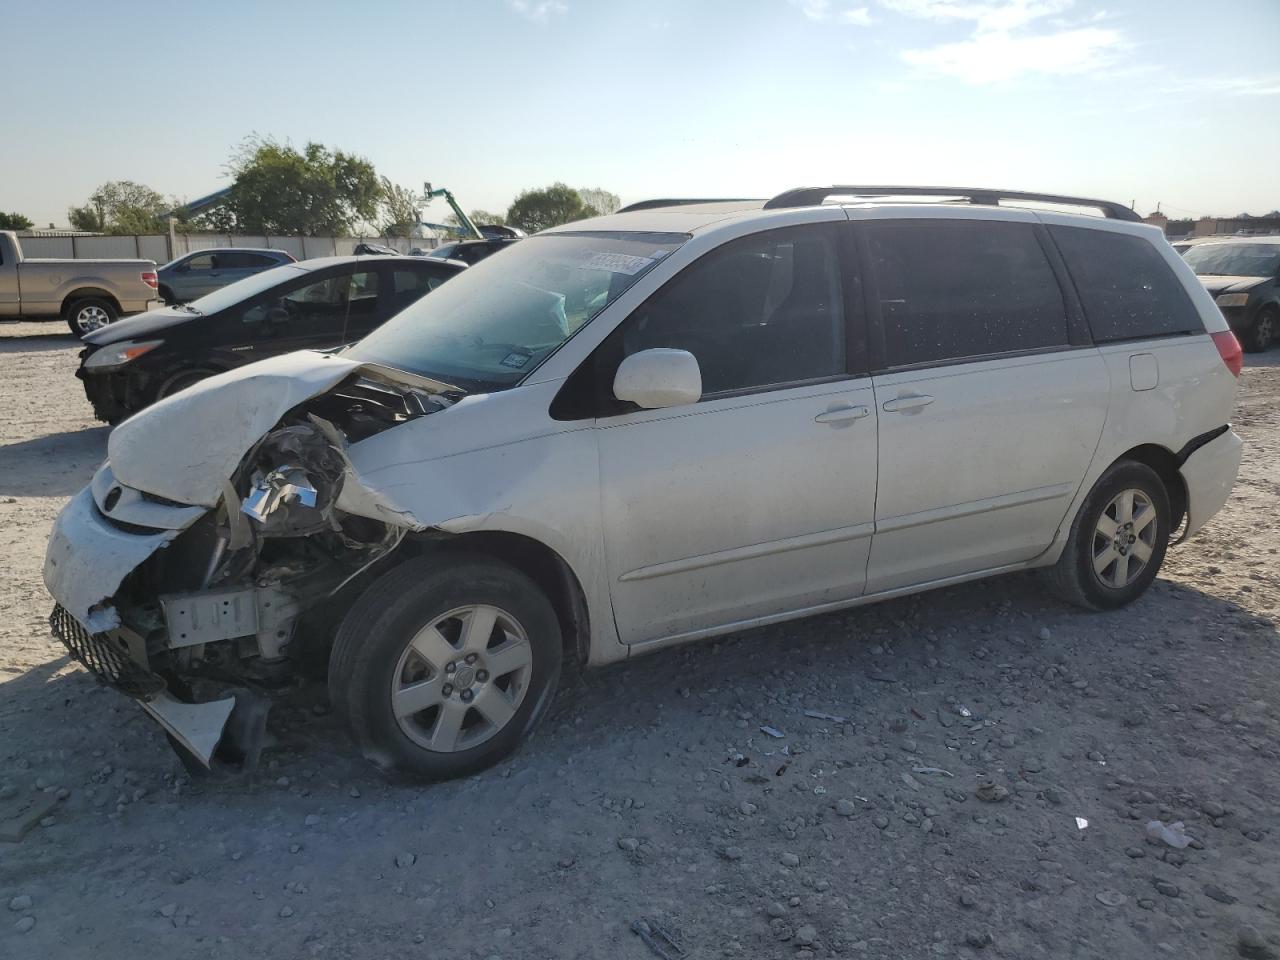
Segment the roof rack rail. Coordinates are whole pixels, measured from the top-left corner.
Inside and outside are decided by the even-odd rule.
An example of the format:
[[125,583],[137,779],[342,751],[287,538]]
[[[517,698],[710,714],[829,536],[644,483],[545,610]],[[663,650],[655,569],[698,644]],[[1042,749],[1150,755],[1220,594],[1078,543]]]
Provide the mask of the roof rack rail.
[[623,207],[615,212],[622,213],[668,207],[708,203],[733,202],[758,202],[761,198],[664,198],[640,201]]
[[955,197],[973,204],[998,206],[1001,200],[1027,201],[1096,208],[1108,218],[1140,222],[1142,218],[1134,211],[1116,202],[1057,195],[984,188],[915,186],[878,186],[837,185],[826,187],[797,188],[781,193],[764,203],[764,209],[774,209],[818,205],[831,196],[848,195],[857,197],[904,196]]

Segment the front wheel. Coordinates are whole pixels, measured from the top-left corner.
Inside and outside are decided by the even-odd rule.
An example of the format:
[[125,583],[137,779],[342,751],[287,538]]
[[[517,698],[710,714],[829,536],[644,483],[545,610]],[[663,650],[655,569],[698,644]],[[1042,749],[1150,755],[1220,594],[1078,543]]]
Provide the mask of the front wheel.
[[1065,549],[1056,564],[1047,571],[1049,586],[1059,597],[1078,606],[1096,610],[1115,609],[1131,602],[1147,589],[1156,576],[1164,558],[1170,535],[1171,511],[1167,492],[1159,475],[1145,464],[1125,460],[1112,465],[1099,479],[1086,498],[1073,523]]
[[1250,330],[1242,337],[1244,349],[1249,352],[1262,352],[1267,350],[1275,340],[1280,327],[1280,312],[1274,307],[1268,307],[1259,311]]
[[354,604],[339,629],[330,658],[328,685],[334,708],[347,721],[364,755],[381,767],[429,780],[447,779],[486,768],[514,751],[544,715],[558,683],[561,665],[561,637],[557,617],[549,601],[531,580],[511,566],[479,555],[439,552],[410,559],[376,580]]
[[106,299],[93,297],[79,300],[69,305],[66,312],[66,318],[71,331],[77,336],[81,337],[114,322],[118,317],[118,313],[112,303]]

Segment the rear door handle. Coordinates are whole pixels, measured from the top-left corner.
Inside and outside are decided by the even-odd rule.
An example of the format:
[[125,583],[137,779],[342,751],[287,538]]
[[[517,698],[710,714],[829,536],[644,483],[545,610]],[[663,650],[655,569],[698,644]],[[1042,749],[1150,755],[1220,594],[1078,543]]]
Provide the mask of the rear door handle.
[[868,407],[861,405],[856,406],[843,406],[834,408],[816,416],[813,420],[818,423],[838,423],[858,420],[871,415]]
[[912,413],[920,410],[934,402],[934,397],[926,395],[908,395],[898,397],[884,403],[881,408],[887,412]]

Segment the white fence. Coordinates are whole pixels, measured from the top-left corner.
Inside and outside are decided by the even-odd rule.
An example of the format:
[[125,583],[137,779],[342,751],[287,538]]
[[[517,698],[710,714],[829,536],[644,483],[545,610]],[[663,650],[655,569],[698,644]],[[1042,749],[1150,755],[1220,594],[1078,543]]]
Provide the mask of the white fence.
[[25,257],[65,259],[147,259],[162,264],[195,250],[223,247],[254,247],[284,250],[298,259],[352,254],[356,245],[361,242],[376,243],[406,253],[414,247],[431,248],[441,241],[426,238],[332,237],[293,237],[208,234],[177,234],[171,244],[169,235],[115,236],[26,236],[19,234]]

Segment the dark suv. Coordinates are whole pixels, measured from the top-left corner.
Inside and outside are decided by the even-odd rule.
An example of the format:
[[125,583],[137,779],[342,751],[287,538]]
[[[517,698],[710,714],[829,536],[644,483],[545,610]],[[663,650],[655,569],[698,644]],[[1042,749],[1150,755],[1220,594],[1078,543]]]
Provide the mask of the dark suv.
[[1251,352],[1264,351],[1280,337],[1280,237],[1241,237],[1190,246],[1182,255],[1211,294],[1245,349]]
[[276,267],[186,304],[156,310],[112,324],[87,336],[78,374],[99,420],[113,423],[208,376],[266,357],[301,349],[324,349],[355,341],[465,268],[460,262],[398,256],[372,258],[346,257],[322,258]]

